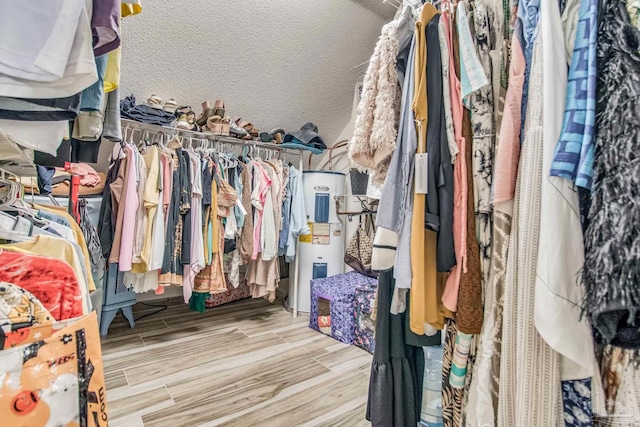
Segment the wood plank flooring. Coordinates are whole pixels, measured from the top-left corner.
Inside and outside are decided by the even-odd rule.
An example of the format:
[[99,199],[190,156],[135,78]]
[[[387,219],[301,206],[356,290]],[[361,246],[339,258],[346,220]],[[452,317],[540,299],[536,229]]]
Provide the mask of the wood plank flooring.
[[[137,321],[134,330],[120,316],[113,322],[108,335],[102,342],[110,420],[109,427],[158,427],[269,426],[286,427],[301,426],[346,427],[369,426],[365,419],[365,412],[371,355],[361,349],[343,344],[308,328],[308,318],[294,319],[280,304],[248,299],[206,310],[203,314],[190,311],[178,298],[166,301],[168,309]],[[134,307],[135,318],[156,310],[139,304]]]

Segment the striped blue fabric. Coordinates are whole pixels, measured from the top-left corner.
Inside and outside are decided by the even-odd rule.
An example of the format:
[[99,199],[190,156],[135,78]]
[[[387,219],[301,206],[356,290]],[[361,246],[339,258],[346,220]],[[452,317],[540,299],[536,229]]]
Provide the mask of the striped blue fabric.
[[461,92],[464,105],[469,109],[471,104],[470,95],[485,86],[489,85],[489,81],[485,73],[477,54],[476,48],[470,28],[470,24],[467,12],[467,2],[459,1],[457,8],[457,25],[459,37],[460,74]]
[[580,7],[578,25],[571,64],[569,71],[566,104],[562,132],[556,150],[549,175],[572,179],[577,186],[591,189],[593,174],[595,127],[596,89],[596,47],[597,25],[597,0],[582,0]]

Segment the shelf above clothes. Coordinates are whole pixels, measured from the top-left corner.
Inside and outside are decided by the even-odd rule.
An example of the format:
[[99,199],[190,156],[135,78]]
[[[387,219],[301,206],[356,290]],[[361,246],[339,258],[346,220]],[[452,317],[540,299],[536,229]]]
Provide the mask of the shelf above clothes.
[[216,135],[209,133],[186,130],[150,124],[127,119],[121,119],[123,129],[127,128],[131,129],[135,129],[152,133],[159,134],[159,133],[170,136],[177,136],[185,138],[190,138],[194,140],[204,140],[223,145],[228,144],[250,147],[269,150],[276,150],[282,153],[294,155],[302,157],[303,151],[302,149],[280,147],[279,145],[260,141],[244,140],[236,138]]

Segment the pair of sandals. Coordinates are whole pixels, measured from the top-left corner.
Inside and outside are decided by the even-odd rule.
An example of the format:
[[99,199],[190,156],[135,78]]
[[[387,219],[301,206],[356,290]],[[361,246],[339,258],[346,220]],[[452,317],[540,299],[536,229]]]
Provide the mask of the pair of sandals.
[[209,101],[203,102],[202,107],[203,110],[201,114],[195,122],[200,127],[203,132],[213,133],[214,135],[229,136],[230,127],[229,124],[230,119],[225,116],[225,112],[224,101],[220,100],[216,100],[212,108]]
[[260,140],[260,133],[258,129],[250,122],[242,120],[239,116],[235,116],[231,122],[230,121],[232,130],[231,135],[244,140]]
[[200,131],[200,128],[196,122],[196,116],[191,107],[186,106],[184,107],[180,107],[176,110],[176,114],[178,118],[176,125],[177,130],[178,129],[194,131]]
[[223,118],[217,115],[208,117],[206,124],[202,127],[202,131],[210,133],[221,136],[230,136],[230,121],[229,117]]
[[146,100],[146,104],[150,107],[156,109],[163,110],[172,114],[175,114],[178,107],[178,105],[174,98],[170,98],[168,101],[163,104],[162,98],[156,95],[152,95]]
[[271,132],[266,132],[260,133],[260,140],[263,142],[273,143],[278,144],[282,143],[285,135],[285,131],[280,128],[272,130]]
[[225,116],[225,112],[224,101],[220,100],[215,101],[213,108],[211,107],[210,102],[206,101],[202,103],[202,112],[195,122],[202,127],[206,125],[209,118],[216,116],[221,120]]

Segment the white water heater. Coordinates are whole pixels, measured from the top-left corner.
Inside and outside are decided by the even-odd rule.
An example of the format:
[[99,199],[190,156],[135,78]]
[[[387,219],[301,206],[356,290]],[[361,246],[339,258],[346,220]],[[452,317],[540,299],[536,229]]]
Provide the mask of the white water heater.
[[[345,234],[344,225],[344,219],[337,215],[335,197],[345,195],[345,174],[339,172],[325,171],[303,171],[303,190],[307,217],[311,234],[300,236],[297,255],[299,257],[297,277],[298,286],[297,299],[297,310],[303,312],[310,313],[310,281],[315,278],[322,278],[344,273]],[[289,296],[290,300],[288,305],[292,307],[295,293],[294,286],[294,281],[290,281]]]

